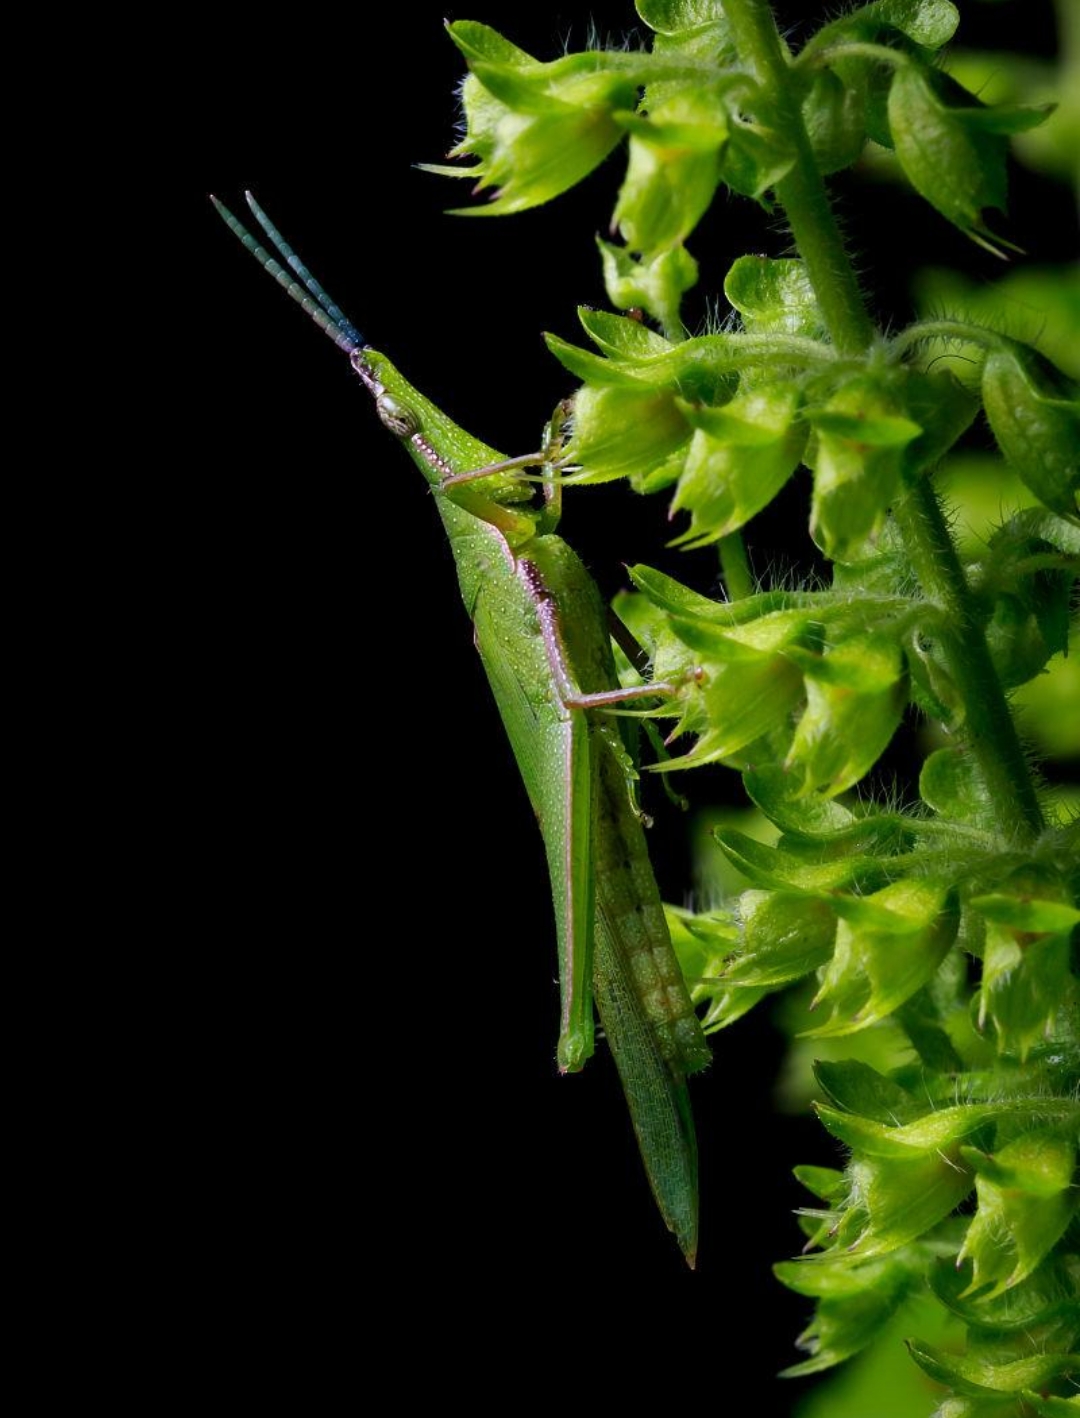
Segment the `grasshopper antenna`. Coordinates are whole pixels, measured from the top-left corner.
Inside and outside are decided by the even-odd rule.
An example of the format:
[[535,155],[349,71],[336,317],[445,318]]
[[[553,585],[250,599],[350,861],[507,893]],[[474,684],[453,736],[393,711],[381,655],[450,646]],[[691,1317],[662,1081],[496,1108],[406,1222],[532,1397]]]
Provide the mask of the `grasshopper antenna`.
[[221,218],[233,233],[286,292],[336,345],[350,355],[364,347],[363,337],[353,324],[347,319],[269,221],[250,193],[245,195],[253,214],[276,251],[299,277],[299,282],[280,263],[273,252],[264,248],[223,203],[211,194],[210,199]]

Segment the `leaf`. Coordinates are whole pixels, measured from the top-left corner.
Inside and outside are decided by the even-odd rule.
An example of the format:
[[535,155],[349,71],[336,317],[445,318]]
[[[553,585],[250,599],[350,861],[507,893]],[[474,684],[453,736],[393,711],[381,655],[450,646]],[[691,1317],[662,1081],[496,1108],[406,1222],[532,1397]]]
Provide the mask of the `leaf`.
[[915,189],[952,223],[990,251],[1000,255],[982,216],[985,209],[1006,210],[1006,134],[1044,120],[1049,109],[991,109],[941,74],[910,62],[899,67],[894,74],[888,96],[888,121],[898,160]]

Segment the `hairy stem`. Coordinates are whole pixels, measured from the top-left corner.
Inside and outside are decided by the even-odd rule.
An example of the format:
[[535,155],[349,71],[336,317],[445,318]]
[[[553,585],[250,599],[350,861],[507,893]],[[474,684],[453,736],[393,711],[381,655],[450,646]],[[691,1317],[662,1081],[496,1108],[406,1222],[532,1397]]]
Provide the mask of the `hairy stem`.
[[[943,608],[952,630],[943,649],[962,698],[972,749],[986,785],[1000,813],[1003,827],[1023,839],[1036,835],[1045,827],[1040,807],[1003,690],[995,672],[971,592],[934,490],[925,479],[912,483],[892,509],[923,591]],[[843,354],[865,353],[875,336],[805,128],[787,54],[778,33],[768,0],[723,0],[741,60],[749,66],[762,87],[776,121],[796,152],[796,164],[776,188],[835,346]],[[950,322],[936,322],[922,332],[958,338],[963,327]]]
[[794,167],[776,186],[776,195],[784,209],[834,345],[843,354],[861,354],[871,344],[875,330],[866,309],[819,170],[815,161],[790,72],[790,62],[779,37],[768,0],[724,0],[724,6],[740,57],[758,81],[779,126],[796,152]]
[[1043,830],[1045,824],[1016,729],[988,649],[972,595],[935,492],[925,477],[912,482],[894,503],[892,510],[917,576],[926,594],[943,608],[949,632],[943,649],[963,699],[968,742],[1005,831],[1027,841]]

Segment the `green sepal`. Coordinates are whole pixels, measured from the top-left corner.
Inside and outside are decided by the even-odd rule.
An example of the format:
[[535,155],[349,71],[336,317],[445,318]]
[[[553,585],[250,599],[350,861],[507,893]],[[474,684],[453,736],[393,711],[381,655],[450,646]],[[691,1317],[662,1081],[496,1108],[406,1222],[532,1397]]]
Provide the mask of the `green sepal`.
[[847,1195],[847,1183],[842,1171],[832,1168],[813,1165],[801,1164],[792,1169],[796,1180],[815,1196],[830,1203],[839,1202]]
[[665,910],[671,932],[673,946],[689,988],[691,999],[695,1006],[706,1005],[704,1013],[699,1015],[703,1030],[710,1034],[725,1028],[751,1010],[770,991],[768,986],[730,985],[723,978],[727,963],[739,943],[740,932],[731,916],[717,912],[700,915],[668,906]]
[[824,860],[869,850],[879,856],[895,856],[910,850],[920,829],[918,820],[897,812],[865,812],[858,815],[831,799],[818,796],[803,796],[799,775],[788,772],[778,763],[744,772],[743,783],[749,797],[782,832],[781,844],[796,855],[804,854]]
[[839,388],[823,407],[809,409],[806,415],[818,435],[806,460],[815,472],[810,531],[816,542],[832,560],[856,561],[865,553],[867,541],[881,529],[891,500],[899,487],[905,447],[922,434],[920,426],[904,416],[894,400],[874,377],[860,374]]
[[1004,341],[989,353],[983,366],[982,395],[986,413],[998,445],[1025,485],[1051,510],[1075,519],[1080,511],[1080,400],[1068,382],[1031,348]]
[[[718,1032],[736,1022],[750,1012],[769,992],[768,987],[742,986],[728,987],[721,982],[719,986],[713,985],[708,988],[708,1006],[701,1018],[701,1026],[706,1035]],[[692,991],[692,998],[696,1004],[697,1000]]]
[[1044,1330],[1071,1316],[1075,1317],[1080,1296],[1080,1276],[1070,1274],[1067,1262],[1052,1256],[1026,1279],[1012,1286],[1003,1294],[977,1296],[973,1294],[971,1262],[958,1263],[951,1257],[939,1261],[931,1268],[928,1278],[933,1295],[952,1314],[973,1329],[983,1329],[1001,1334],[1018,1333],[1022,1335]]
[[824,324],[804,262],[793,259],[772,259],[761,256],[747,255],[737,259],[730,268],[724,282],[724,292],[732,307],[741,314],[744,330],[754,333],[780,333],[818,338],[824,329]]
[[721,153],[728,139],[729,126],[720,85],[713,85],[703,91],[680,89],[665,102],[650,108],[648,115],[624,113],[617,117],[630,136],[628,165],[613,217],[629,249],[647,258],[682,244],[711,204],[719,179]]
[[1036,125],[1047,117],[1051,108],[988,107],[943,74],[909,62],[895,70],[889,92],[888,119],[897,158],[915,189],[954,225],[995,254],[1000,254],[982,216],[986,208],[1005,211],[1007,135]]
[[[724,632],[708,619],[671,619],[671,627],[680,640],[695,652],[695,672],[685,685],[681,701],[686,704],[687,722],[700,736],[692,751],[671,765],[684,767],[733,757],[743,748],[773,733],[786,734],[789,718],[802,696],[802,676],[786,651],[801,642],[808,643],[817,638],[817,629],[804,611],[777,611]],[[698,728],[698,720],[704,718],[705,729]]]
[[803,1260],[781,1262],[773,1266],[774,1275],[791,1290],[817,1298],[813,1319],[796,1341],[799,1348],[810,1352],[811,1358],[782,1370],[781,1377],[803,1377],[826,1370],[859,1352],[872,1342],[903,1300],[917,1279],[905,1257],[889,1256],[856,1264],[813,1257]]
[[990,1155],[965,1146],[960,1153],[975,1173],[978,1206],[956,1263],[971,1259],[973,1270],[968,1293],[980,1292],[990,1287],[987,1298],[995,1298],[1032,1275],[1066,1230],[1077,1209],[1078,1192],[1074,1184],[1077,1149],[1075,1129],[1068,1134],[1050,1129],[1033,1129]]
[[1022,1060],[1047,1036],[1060,1009],[1075,1005],[1078,983],[1070,968],[1071,931],[1032,936],[1000,926],[992,926],[987,930],[979,1004],[980,1028],[990,1019],[995,1029],[999,1051],[1015,1054]]
[[927,879],[915,878],[894,882],[868,897],[838,896],[832,904],[840,917],[834,954],[811,1008],[827,1001],[832,1007],[831,1017],[825,1024],[803,1033],[810,1037],[835,1037],[853,1033],[880,1021],[919,990],[933,975],[955,939],[959,923],[959,908],[955,893]]
[[[569,369],[587,383],[633,385],[643,383],[672,391],[690,403],[719,404],[732,396],[739,378],[749,370],[782,367],[799,369],[818,362],[816,351],[790,351],[779,337],[775,349],[762,348],[762,341],[751,341],[743,334],[707,335],[681,341],[648,361],[640,360],[603,359],[550,334],[545,337],[550,350]],[[828,360],[827,346],[819,346],[822,360]]]
[[831,955],[836,928],[836,916],[828,903],[782,892],[753,890],[742,893],[738,901],[738,913],[742,928],[740,952],[725,964],[721,977],[725,985],[777,987],[802,978],[825,963]]
[[611,358],[628,362],[646,362],[673,349],[672,343],[640,321],[583,306],[578,308],[578,316],[583,328],[600,350]]
[[829,1102],[844,1111],[862,1116],[885,1125],[911,1122],[924,1115],[926,1108],[925,1101],[918,1100],[898,1083],[861,1060],[847,1059],[838,1061],[819,1060],[814,1065],[814,1076]]
[[832,898],[835,893],[846,890],[865,890],[880,886],[888,878],[888,862],[875,856],[859,853],[834,860],[809,863],[793,853],[762,844],[735,828],[714,828],[714,836],[729,860],[752,883],[758,887]]
[[650,386],[657,387],[658,381],[650,380],[650,371],[612,359],[606,359],[599,355],[571,344],[555,334],[546,333],[544,337],[548,349],[563,366],[587,385],[594,388],[617,387],[628,389],[640,389]]
[[993,1111],[987,1108],[946,1109],[900,1128],[885,1126],[817,1104],[815,1110],[828,1131],[855,1150],[848,1167],[849,1203],[835,1240],[854,1261],[887,1254],[918,1239],[946,1218],[973,1188],[973,1174],[960,1157],[960,1143],[972,1133],[986,1127]]
[[680,407],[694,432],[671,506],[671,513],[686,509],[691,512],[691,526],[673,544],[697,549],[740,528],[777,496],[799,464],[806,439],[806,427],[795,422],[800,396],[797,385],[776,381],[768,386],[739,393],[724,406],[704,407],[680,401]]
[[581,470],[574,480],[593,483],[627,476],[633,484],[655,475],[657,468],[671,465],[671,481],[679,474],[692,431],[673,393],[638,382],[636,387],[595,387],[588,384],[576,393],[574,405],[574,433],[565,453]]
[[1080,911],[1070,903],[1059,899],[1042,899],[997,892],[972,897],[969,904],[991,922],[1027,934],[1066,933],[1080,922]]
[[693,995],[704,984],[715,981],[723,971],[728,959],[739,946],[739,930],[732,916],[726,913],[695,914],[683,909],[665,905],[665,915],[681,970]]
[[638,85],[646,81],[648,58],[607,52],[572,54],[547,64],[536,61],[486,25],[461,20],[447,27],[451,38],[465,56],[472,71],[463,89],[467,136],[451,152],[452,157],[476,157],[479,161],[469,174],[479,179],[479,189],[496,188],[495,200],[486,206],[460,209],[460,215],[496,215],[524,210],[552,199],[587,176],[621,140],[622,130],[613,114],[634,106]]
[[612,304],[619,309],[642,308],[660,322],[665,329],[674,330],[679,325],[679,310],[683,294],[697,283],[699,267],[692,255],[681,246],[666,250],[649,259],[638,258],[624,248],[605,241],[598,237],[597,244],[601,253],[605,289]]
[[818,655],[795,648],[789,653],[803,671],[808,703],[798,724],[784,767],[802,769],[804,793],[819,792],[830,798],[848,789],[868,772],[886,748],[898,726],[908,698],[905,658],[895,639],[881,634],[850,638]]
[[1075,1354],[1041,1354],[997,1365],[991,1359],[970,1355],[956,1355],[916,1341],[908,1341],[908,1349],[916,1363],[935,1381],[952,1387],[962,1394],[977,1398],[1001,1394],[1019,1395],[1045,1388],[1064,1376],[1075,1372],[1080,1362]]

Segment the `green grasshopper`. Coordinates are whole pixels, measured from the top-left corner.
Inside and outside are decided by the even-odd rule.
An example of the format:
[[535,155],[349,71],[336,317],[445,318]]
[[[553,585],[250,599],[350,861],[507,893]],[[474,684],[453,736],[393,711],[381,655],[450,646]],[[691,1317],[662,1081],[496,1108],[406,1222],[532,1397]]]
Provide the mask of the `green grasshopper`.
[[[560,1072],[578,1071],[594,1051],[593,999],[615,1060],[646,1170],[661,1214],[693,1266],[698,1234],[697,1151],[686,1076],[708,1064],[709,1053],[674,954],[631,785],[632,762],[612,706],[669,692],[665,685],[620,686],[600,594],[575,552],[553,532],[558,520],[558,419],[553,421],[541,452],[506,460],[462,430],[408,383],[384,355],[369,347],[247,193],[248,206],[282,261],[260,244],[222,204],[212,199],[226,224],[323,331],[347,354],[384,424],[403,443],[435,492],[477,646],[544,839],[553,894],[560,962],[560,1029],[557,1056]],[[540,467],[544,503],[537,508],[524,469]]]

